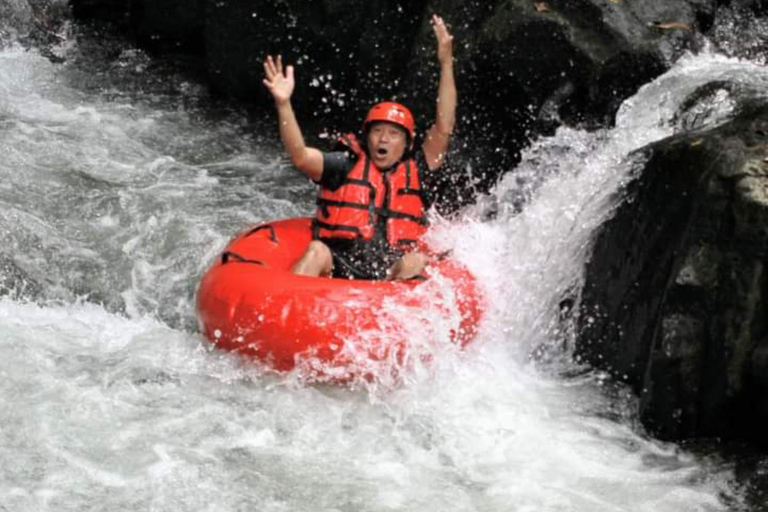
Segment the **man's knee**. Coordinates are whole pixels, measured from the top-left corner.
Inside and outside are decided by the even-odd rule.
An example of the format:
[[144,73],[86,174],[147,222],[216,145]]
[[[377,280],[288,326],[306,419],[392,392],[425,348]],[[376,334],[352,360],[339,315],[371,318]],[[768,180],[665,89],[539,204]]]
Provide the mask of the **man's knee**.
[[428,264],[429,258],[425,253],[418,251],[414,251],[403,256],[409,261],[409,263],[417,267],[423,268]]
[[310,243],[304,256],[311,262],[310,265],[319,276],[330,276],[333,268],[333,261],[332,254],[327,245],[322,242],[313,239]]
[[414,251],[403,256],[391,267],[388,273],[388,279],[392,280],[407,279],[414,277],[422,272],[426,266],[430,258],[425,254],[418,251]]
[[311,241],[301,258],[291,266],[291,272],[295,274],[318,277],[319,276],[330,276],[333,268],[331,251],[326,245],[318,241]]
[[314,240],[310,242],[306,251],[306,255],[316,261],[329,262],[331,261],[332,257],[330,250],[324,243],[317,240]]

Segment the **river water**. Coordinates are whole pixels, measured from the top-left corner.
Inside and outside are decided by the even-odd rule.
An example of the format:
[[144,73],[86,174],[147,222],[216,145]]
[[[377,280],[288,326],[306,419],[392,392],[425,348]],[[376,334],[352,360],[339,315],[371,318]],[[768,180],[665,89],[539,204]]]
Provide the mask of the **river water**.
[[[461,352],[444,339],[423,340],[435,353],[430,363],[414,364],[396,384],[383,377],[342,387],[307,383],[300,373],[281,375],[211,348],[197,331],[193,297],[199,277],[233,233],[260,221],[311,213],[314,187],[290,168],[281,153],[273,118],[256,119],[206,96],[203,87],[128,46],[71,39],[56,50],[66,61],[56,65],[36,52],[9,45],[0,50],[0,264],[4,294],[0,302],[0,511],[152,510],[169,511],[669,511],[767,510],[756,500],[753,480],[713,449],[693,450],[648,438],[637,423],[634,401],[624,389],[569,361],[570,332],[560,304],[579,287],[592,236],[615,206],[615,194],[632,176],[631,150],[674,133],[680,121],[674,114],[685,97],[699,85],[721,77],[764,88],[768,73],[761,66],[707,53],[686,57],[622,106],[616,128],[595,133],[565,128],[531,145],[517,171],[455,220],[434,218],[433,240],[448,248],[476,274],[490,304],[478,340]],[[711,98],[697,115],[711,125],[725,118],[733,107],[727,94]]]

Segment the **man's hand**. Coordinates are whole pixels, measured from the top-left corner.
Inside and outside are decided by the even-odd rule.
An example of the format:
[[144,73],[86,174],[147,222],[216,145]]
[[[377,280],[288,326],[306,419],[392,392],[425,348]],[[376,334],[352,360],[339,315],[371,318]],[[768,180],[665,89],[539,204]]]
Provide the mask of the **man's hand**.
[[455,124],[455,120],[457,100],[457,94],[453,71],[453,37],[449,32],[442,18],[437,15],[433,15],[431,20],[437,44],[437,55],[440,65],[436,117],[434,124],[427,130],[427,135],[422,145],[423,150],[429,170],[436,170],[442,165]]
[[286,103],[289,101],[295,86],[293,66],[287,66],[284,71],[282,63],[281,57],[279,54],[275,60],[272,56],[267,56],[264,63],[265,78],[263,82],[270,92],[278,105]]
[[432,25],[437,43],[437,51],[438,61],[442,64],[451,63],[453,56],[452,47],[453,37],[449,32],[442,18],[436,14],[432,16]]

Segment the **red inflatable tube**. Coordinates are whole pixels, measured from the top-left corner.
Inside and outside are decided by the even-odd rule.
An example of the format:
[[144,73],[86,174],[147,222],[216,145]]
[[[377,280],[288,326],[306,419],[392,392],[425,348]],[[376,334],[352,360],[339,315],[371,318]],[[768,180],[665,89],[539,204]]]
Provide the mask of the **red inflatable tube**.
[[345,380],[359,372],[361,358],[376,361],[395,359],[402,362],[413,334],[413,317],[426,308],[431,313],[418,320],[426,324],[445,323],[451,341],[463,346],[475,337],[481,316],[481,301],[475,280],[466,268],[448,258],[433,258],[426,271],[429,279],[391,282],[307,277],[291,274],[289,268],[304,252],[311,239],[310,218],[281,220],[257,226],[238,235],[202,277],[197,296],[197,309],[202,333],[220,348],[257,358],[278,371],[292,370],[297,364],[309,362],[315,376],[330,376],[330,380]]

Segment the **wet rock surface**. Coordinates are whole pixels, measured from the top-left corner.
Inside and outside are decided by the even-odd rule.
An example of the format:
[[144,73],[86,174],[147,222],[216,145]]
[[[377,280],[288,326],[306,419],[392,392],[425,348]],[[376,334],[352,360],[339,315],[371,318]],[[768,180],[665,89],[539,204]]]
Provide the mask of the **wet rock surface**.
[[0,254],[0,297],[7,296],[17,300],[34,300],[40,297],[42,293],[42,287],[27,274],[11,256],[4,254]]
[[116,22],[148,48],[160,51],[196,52],[214,90],[269,109],[272,102],[262,87],[262,60],[266,54],[280,53],[297,67],[296,109],[310,141],[319,132],[340,132],[358,128],[367,108],[376,101],[393,97],[409,105],[416,112],[422,134],[434,117],[437,74],[434,39],[428,22],[436,11],[446,19],[455,37],[456,74],[460,97],[457,135],[453,154],[454,170],[432,187],[438,190],[438,203],[448,212],[473,201],[478,193],[488,189],[519,159],[519,151],[531,138],[548,132],[562,123],[596,126],[610,124],[618,105],[645,83],[665,70],[671,59],[696,42],[697,32],[710,26],[715,14],[715,1],[703,0],[670,3],[659,0],[643,2],[495,0],[491,2],[442,0],[412,2],[329,0],[309,3],[290,0],[269,0],[256,5],[246,0],[108,0],[72,0],[74,12],[80,19],[109,19]]
[[625,198],[615,217],[601,229],[588,268],[581,310],[579,354],[587,361],[628,382],[641,397],[641,412],[645,425],[663,438],[718,437],[745,439],[765,444],[762,434],[768,425],[768,402],[765,376],[768,372],[768,275],[764,266],[768,255],[768,105],[746,102],[732,121],[710,130],[688,133],[657,143],[644,150],[645,161],[636,178],[625,190]]
[[64,33],[65,23],[71,17],[67,0],[0,0],[0,47],[13,43],[17,43],[27,47],[36,47],[53,62],[60,62],[61,59],[52,49],[64,40]]

